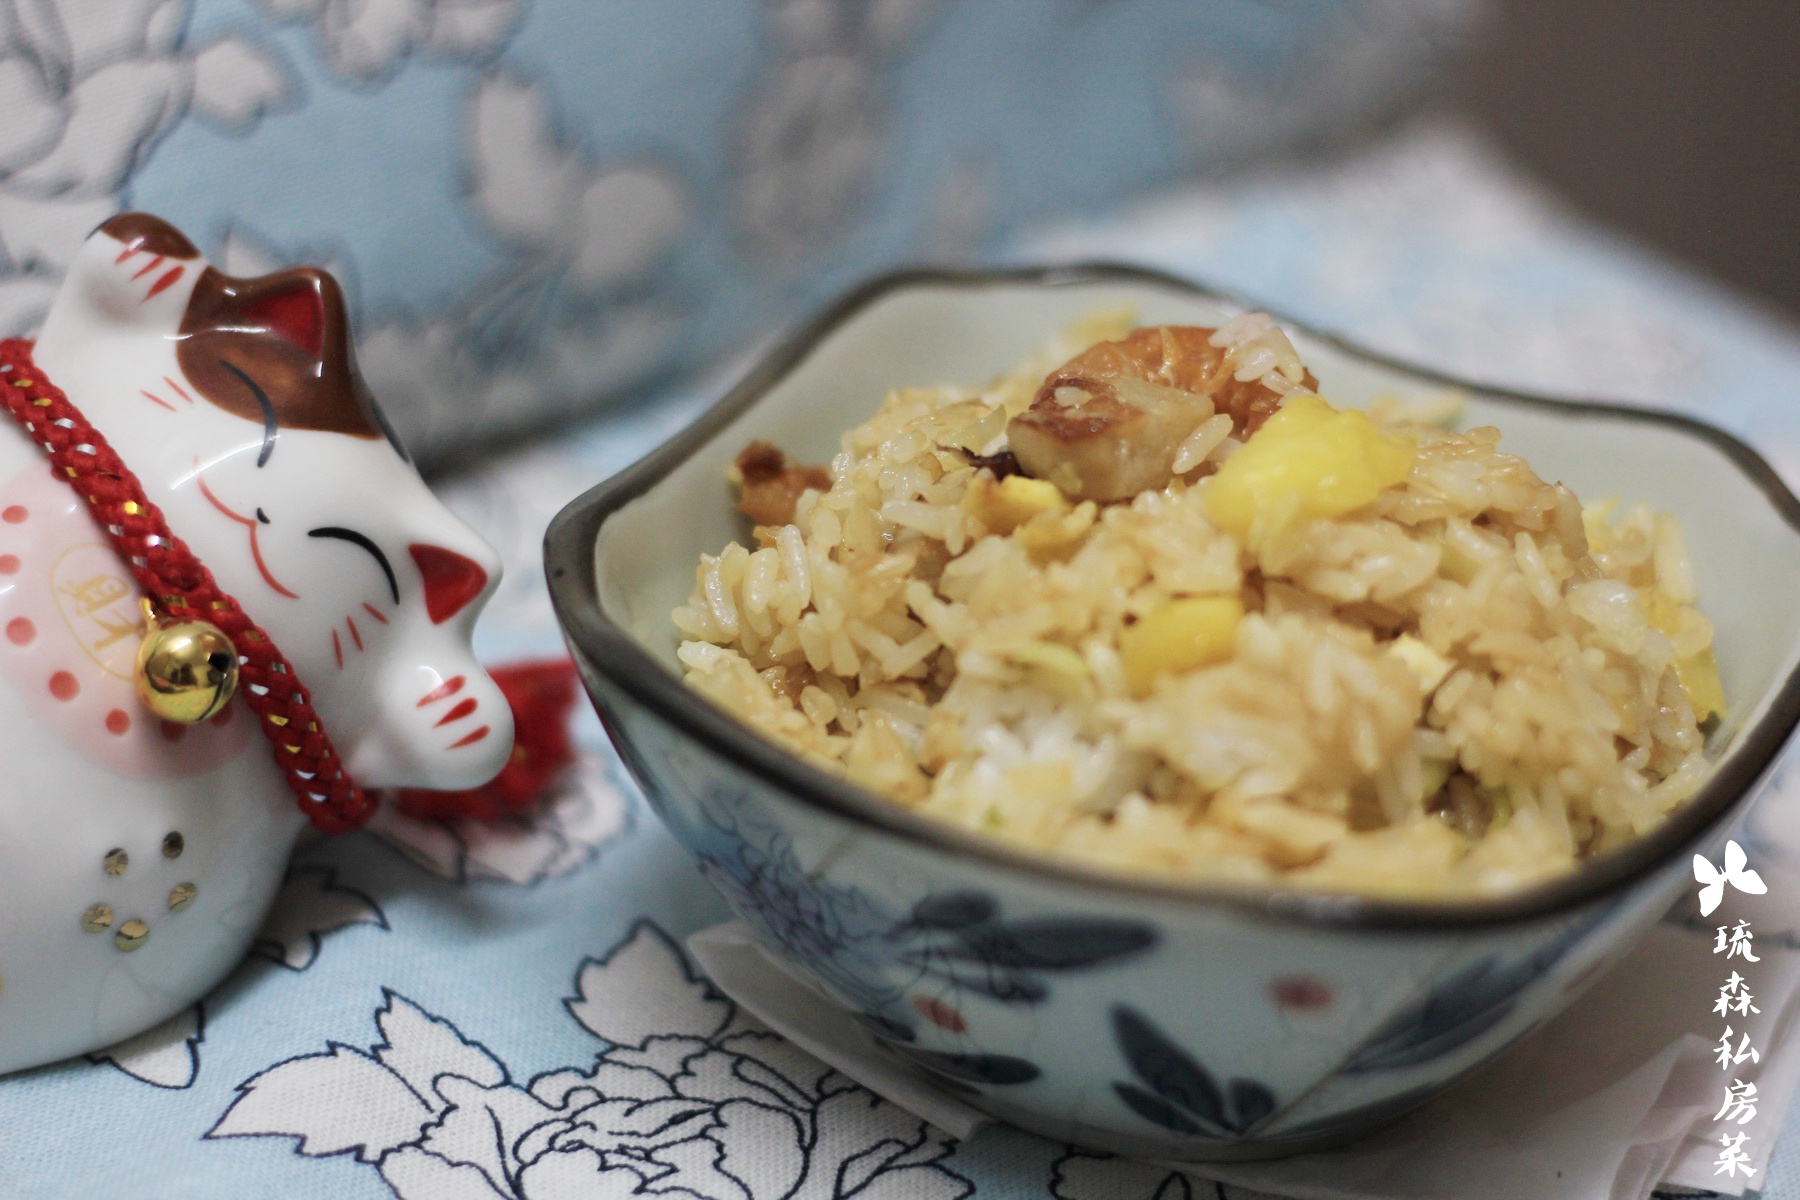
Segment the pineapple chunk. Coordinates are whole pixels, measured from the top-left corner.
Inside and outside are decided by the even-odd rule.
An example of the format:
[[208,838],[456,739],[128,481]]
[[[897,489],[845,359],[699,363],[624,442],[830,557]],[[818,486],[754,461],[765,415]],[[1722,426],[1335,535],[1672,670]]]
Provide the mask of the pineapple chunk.
[[1383,433],[1361,412],[1335,410],[1318,396],[1297,392],[1224,464],[1205,487],[1206,510],[1218,526],[1244,539],[1258,513],[1290,513],[1303,520],[1341,515],[1370,503],[1384,490],[1407,478],[1417,453],[1416,445],[1402,437]]
[[1389,651],[1402,661],[1416,677],[1425,696],[1429,696],[1442,682],[1452,668],[1452,663],[1419,638],[1409,634],[1402,634],[1389,644]]
[[1693,706],[1697,721],[1705,721],[1710,714],[1724,714],[1725,702],[1720,675],[1713,650],[1710,647],[1699,654],[1676,660],[1675,665],[1678,680]]
[[1160,606],[1120,632],[1120,648],[1127,684],[1138,698],[1150,693],[1159,674],[1191,670],[1230,658],[1234,652],[1236,629],[1245,612],[1241,601],[1235,596],[1180,598]]
[[1649,594],[1646,606],[1651,626],[1669,637],[1678,650],[1674,665],[1679,682],[1692,704],[1697,721],[1703,721],[1711,714],[1723,714],[1725,705],[1722,684],[1711,640],[1711,626],[1704,616],[1659,591]]
[[1042,513],[1063,511],[1069,507],[1060,490],[1051,482],[1015,474],[998,481],[986,475],[976,475],[963,500],[963,507],[977,517],[993,533],[1004,535]]

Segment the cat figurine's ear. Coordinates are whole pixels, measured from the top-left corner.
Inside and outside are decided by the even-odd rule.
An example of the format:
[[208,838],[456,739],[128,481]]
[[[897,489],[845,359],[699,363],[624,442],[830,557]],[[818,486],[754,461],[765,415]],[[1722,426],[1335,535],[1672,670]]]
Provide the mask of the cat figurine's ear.
[[147,331],[174,333],[181,371],[196,392],[227,412],[272,429],[310,429],[394,441],[355,365],[343,290],[328,272],[305,266],[254,278],[235,278],[213,268],[184,234],[161,218],[136,212],[116,215],[97,228],[80,250],[39,337],[39,354],[53,359],[65,351],[78,354],[107,336],[136,337]]
[[174,226],[149,214],[130,212],[113,216],[92,233],[77,254],[39,341],[57,342],[66,331],[76,341],[109,329],[123,331],[177,325],[197,280],[209,267],[194,244]]
[[207,399],[238,416],[288,429],[312,429],[374,439],[385,435],[377,409],[355,366],[347,312],[340,287],[331,275],[316,268],[302,267],[254,278],[235,278],[208,268],[197,281],[182,322],[178,356],[186,377]]

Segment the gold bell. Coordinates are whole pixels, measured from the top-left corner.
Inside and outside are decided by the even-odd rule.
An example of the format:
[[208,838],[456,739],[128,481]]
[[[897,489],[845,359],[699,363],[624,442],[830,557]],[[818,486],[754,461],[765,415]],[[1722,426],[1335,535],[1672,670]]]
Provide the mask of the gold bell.
[[158,624],[146,603],[149,627],[140,645],[136,660],[136,687],[143,701],[159,718],[184,724],[198,724],[222,711],[234,695],[239,677],[239,656],[228,636],[216,626],[203,621]]

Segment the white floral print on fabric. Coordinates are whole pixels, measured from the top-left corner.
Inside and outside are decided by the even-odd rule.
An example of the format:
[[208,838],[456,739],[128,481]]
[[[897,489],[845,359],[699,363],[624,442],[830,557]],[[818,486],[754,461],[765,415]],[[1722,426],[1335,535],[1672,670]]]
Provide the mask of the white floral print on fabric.
[[655,925],[643,920],[603,958],[584,961],[566,1010],[607,1046],[588,1068],[572,1067],[516,1083],[506,1065],[453,1025],[391,990],[373,1017],[380,1039],[366,1050],[333,1041],[326,1051],[280,1062],[244,1082],[207,1137],[291,1137],[302,1157],[349,1154],[373,1167],[401,1200],[453,1197],[492,1200],[584,1200],[661,1194],[721,1200],[961,1200],[973,1185],[941,1164],[952,1148],[947,1138],[763,1029],[696,976],[673,941]]
[[199,1045],[204,1039],[204,1003],[196,1003],[148,1030],[105,1049],[91,1053],[86,1057],[95,1064],[109,1064],[144,1083],[168,1090],[183,1090],[192,1086],[200,1069]]
[[1270,1194],[1199,1178],[1170,1168],[1091,1151],[1071,1150],[1053,1164],[1050,1194],[1057,1200],[1283,1200]]
[[1336,29],[1281,63],[1208,44],[1175,50],[1176,65],[1165,85],[1176,129],[1212,162],[1228,162],[1265,157],[1269,146],[1343,136],[1375,126],[1427,82],[1445,59],[1456,56],[1475,33],[1480,15],[1474,5],[1379,0],[1370,4],[1319,11],[1318,18]]
[[18,335],[36,327],[71,258],[93,227],[118,210],[131,172],[175,125],[193,113],[237,134],[250,131],[265,113],[290,104],[294,92],[288,69],[270,51],[235,33],[190,46],[182,37],[190,12],[189,0],[36,0],[0,6],[0,221],[0,335]]
[[671,169],[651,159],[602,163],[559,131],[561,121],[546,83],[516,72],[496,72],[481,80],[467,103],[464,132],[471,218],[508,258],[494,276],[468,291],[469,300],[423,321],[393,320],[373,326],[358,338],[359,365],[398,426],[421,432],[413,449],[428,458],[441,443],[457,439],[472,420],[501,425],[540,425],[553,414],[543,409],[544,396],[586,396],[640,377],[665,357],[680,327],[682,313],[652,285],[662,264],[694,222],[688,191]]
[[372,925],[387,931],[390,927],[379,905],[364,892],[337,884],[335,870],[329,867],[307,866],[293,868],[285,879],[253,947],[252,951],[296,972],[306,970],[317,959],[323,935],[360,924]]
[[747,113],[738,150],[741,184],[735,201],[743,237],[752,255],[766,264],[783,264],[832,243],[867,192],[883,159],[887,96],[880,85],[886,62],[904,51],[939,6],[939,0],[872,0],[855,6],[820,0],[775,0],[766,7],[765,19],[775,48]]
[[302,19],[315,21],[327,55],[337,72],[364,83],[386,79],[414,55],[449,61],[478,61],[502,48],[523,13],[525,0],[263,0],[263,9],[276,19]]
[[454,883],[485,881],[527,886],[565,874],[590,861],[603,848],[630,829],[631,803],[608,775],[603,759],[584,754],[551,794],[532,811],[488,821],[419,819],[402,814],[384,803],[366,828],[419,867]]

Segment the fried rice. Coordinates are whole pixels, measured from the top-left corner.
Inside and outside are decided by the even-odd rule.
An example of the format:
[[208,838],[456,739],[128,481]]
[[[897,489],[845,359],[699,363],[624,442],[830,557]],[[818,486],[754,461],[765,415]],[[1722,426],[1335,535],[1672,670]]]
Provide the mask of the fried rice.
[[797,755],[912,810],[1020,845],[1130,872],[1417,897],[1494,895],[1546,877],[1649,831],[1698,788],[1706,771],[1702,727],[1724,702],[1679,523],[1640,505],[1587,504],[1503,451],[1495,428],[1452,431],[1395,401],[1362,414],[1333,410],[1279,328],[1251,313],[1213,330],[1132,330],[1123,313],[1086,320],[1032,360],[989,385],[898,389],[844,438],[827,471],[790,465],[774,447],[750,447],[736,471],[754,540],[701,558],[692,599],[673,613],[687,682]]

